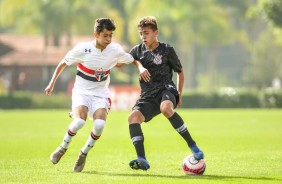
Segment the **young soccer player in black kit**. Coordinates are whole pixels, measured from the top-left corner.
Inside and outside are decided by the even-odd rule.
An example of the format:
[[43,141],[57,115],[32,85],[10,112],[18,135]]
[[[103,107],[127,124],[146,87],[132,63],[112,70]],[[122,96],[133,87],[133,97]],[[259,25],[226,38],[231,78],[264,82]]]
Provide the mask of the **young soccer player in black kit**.
[[[142,43],[133,47],[130,53],[133,57],[141,63],[145,69],[142,74],[142,79],[140,79],[141,92],[141,96],[134,106],[132,111],[128,118],[130,135],[137,154],[137,159],[131,161],[129,164],[132,169],[139,169],[146,170],[150,168],[149,162],[146,159],[144,145],[144,136],[141,127],[141,123],[150,121],[152,118],[161,113],[169,120],[171,124],[187,143],[193,154],[196,160],[204,159],[204,155],[192,138],[183,120],[175,110],[173,109],[181,106],[181,97],[184,80],[184,73],[179,59],[173,47],[168,44],[162,43],[158,41],[158,28],[156,19],[153,17],[143,17],[139,22],[138,29]],[[173,71],[177,73],[177,89],[172,79]]]

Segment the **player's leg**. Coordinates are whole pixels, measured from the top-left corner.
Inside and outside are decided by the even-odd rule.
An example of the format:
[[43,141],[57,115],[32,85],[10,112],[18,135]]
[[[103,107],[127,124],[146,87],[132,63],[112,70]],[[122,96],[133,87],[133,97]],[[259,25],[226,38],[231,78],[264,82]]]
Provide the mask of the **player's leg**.
[[80,172],[82,171],[84,167],[86,162],[86,158],[89,151],[93,148],[95,143],[100,137],[103,131],[105,124],[106,115],[107,113],[105,109],[99,109],[94,113],[97,119],[94,120],[94,125],[93,129],[90,134],[85,144],[81,150],[74,166],[74,171],[76,172]]
[[184,139],[187,143],[191,150],[195,158],[199,160],[202,159],[203,159],[204,155],[202,151],[199,149],[189,132],[183,120],[179,115],[178,113],[174,111],[174,107],[176,106],[176,101],[175,97],[171,92],[167,91],[166,90],[163,94],[162,101],[160,107],[160,109],[163,115],[169,120],[171,124],[175,129]]
[[95,110],[94,117],[94,123],[93,130],[92,130],[86,143],[82,149],[81,152],[85,154],[87,154],[90,150],[90,149],[94,147],[95,142],[99,139],[102,134],[106,121],[105,122],[107,114],[106,110],[101,108],[96,111]]
[[79,154],[76,162],[74,167],[74,171],[77,172],[81,172],[83,169],[85,165],[86,161],[86,157],[88,153],[94,146],[95,142],[99,139],[102,134],[106,122],[106,118],[111,105],[109,100],[104,98],[100,98],[94,97],[95,99],[91,100],[93,101],[93,105],[92,105],[90,110],[89,111],[89,116],[93,118],[94,120],[94,124],[93,129],[90,134],[85,144],[81,150]]
[[88,108],[85,106],[81,105],[73,109],[74,117],[72,122],[71,122],[60,146],[51,154],[50,159],[53,164],[57,164],[61,158],[65,153],[68,148],[70,143],[75,135],[77,134],[78,130],[82,128],[84,126],[87,116]]
[[150,166],[146,159],[145,153],[144,142],[144,138],[143,133],[141,128],[141,124],[145,119],[141,112],[137,110],[133,110],[129,116],[128,118],[130,135],[132,141],[136,151],[137,157],[137,159],[131,161],[129,164],[132,169],[140,169],[145,170],[149,169]]
[[129,164],[132,169],[139,169],[146,170],[150,168],[150,166],[146,158],[144,144],[144,136],[141,127],[141,123],[145,121],[146,122],[153,118],[155,116],[160,113],[159,109],[157,105],[157,104],[147,101],[141,99],[137,102],[133,108],[133,110],[129,116],[128,119],[129,124],[129,128],[131,139],[135,148],[137,156],[137,159],[131,161]]

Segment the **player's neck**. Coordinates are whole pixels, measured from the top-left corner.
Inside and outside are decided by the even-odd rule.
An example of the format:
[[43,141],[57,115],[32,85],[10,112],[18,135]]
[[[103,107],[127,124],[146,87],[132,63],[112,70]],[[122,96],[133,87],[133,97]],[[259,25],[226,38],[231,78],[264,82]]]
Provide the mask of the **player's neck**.
[[101,53],[107,46],[108,45],[104,45],[100,43],[96,40],[94,42],[94,47],[96,47],[96,48],[101,50]]
[[96,44],[96,48],[101,50],[101,53],[106,47],[97,43]]
[[151,51],[152,51],[158,47],[159,45],[159,44],[158,40],[154,41],[152,44],[148,45],[147,44],[147,49]]

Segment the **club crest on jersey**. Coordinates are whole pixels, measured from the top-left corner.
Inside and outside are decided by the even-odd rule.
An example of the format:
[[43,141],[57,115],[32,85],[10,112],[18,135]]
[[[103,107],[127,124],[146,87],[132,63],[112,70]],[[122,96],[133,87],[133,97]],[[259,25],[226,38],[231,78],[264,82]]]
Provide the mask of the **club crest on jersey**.
[[154,59],[153,62],[157,65],[162,64],[162,55],[158,54],[154,54],[153,57],[154,55]]
[[96,77],[97,81],[101,81],[101,79],[102,79],[106,76],[105,71],[104,71],[101,69],[97,70],[95,70],[95,79]]

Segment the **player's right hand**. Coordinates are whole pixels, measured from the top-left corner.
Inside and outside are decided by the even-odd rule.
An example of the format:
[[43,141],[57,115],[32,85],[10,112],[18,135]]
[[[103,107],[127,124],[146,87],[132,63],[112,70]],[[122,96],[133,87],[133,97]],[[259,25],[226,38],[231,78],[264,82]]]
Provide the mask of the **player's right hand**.
[[45,92],[47,96],[50,96],[53,90],[53,88],[50,84],[45,88]]

